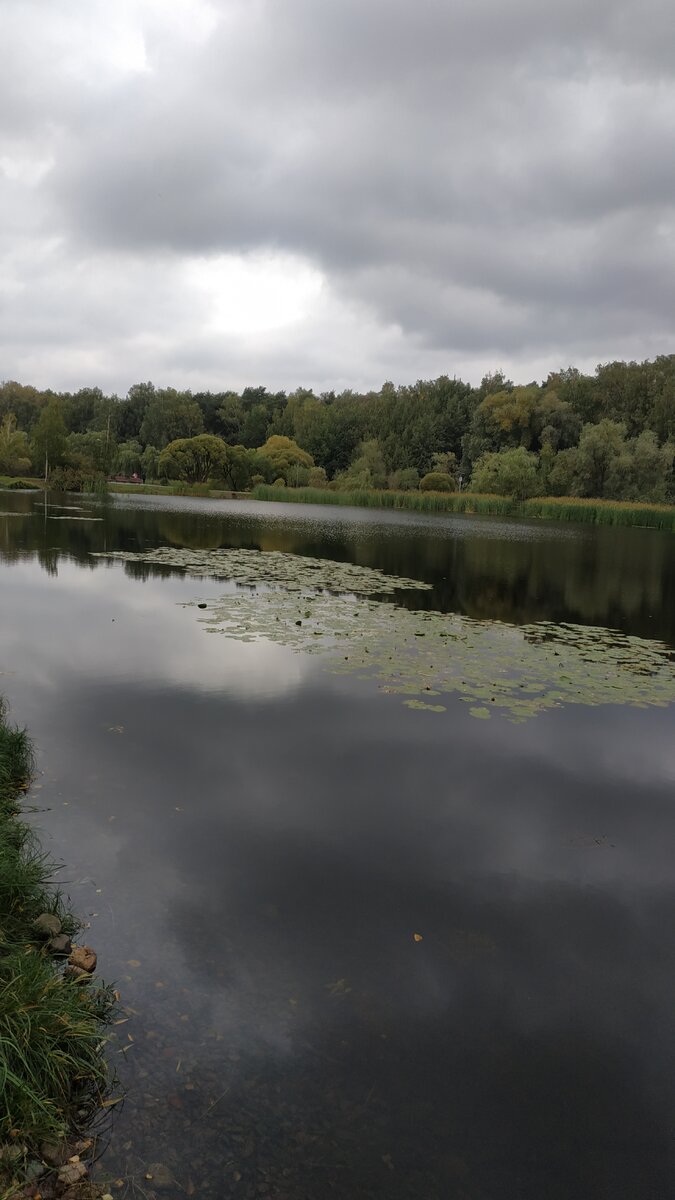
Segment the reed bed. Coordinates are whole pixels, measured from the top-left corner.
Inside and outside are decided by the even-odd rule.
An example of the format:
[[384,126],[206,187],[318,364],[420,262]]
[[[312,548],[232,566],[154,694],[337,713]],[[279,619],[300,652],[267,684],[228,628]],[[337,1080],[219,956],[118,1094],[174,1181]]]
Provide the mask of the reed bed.
[[255,499],[268,501],[395,509],[435,513],[460,513],[493,516],[517,517],[605,525],[644,527],[675,532],[675,506],[562,497],[544,497],[519,501],[515,498],[466,492],[451,493],[380,491],[374,490],[344,491],[310,488],[288,488],[260,485],[252,493]]

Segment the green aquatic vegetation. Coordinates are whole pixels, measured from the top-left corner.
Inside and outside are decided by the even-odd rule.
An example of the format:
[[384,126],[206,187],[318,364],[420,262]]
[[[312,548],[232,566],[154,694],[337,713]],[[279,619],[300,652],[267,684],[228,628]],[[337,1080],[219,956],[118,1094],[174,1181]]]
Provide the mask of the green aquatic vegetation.
[[446,706],[429,704],[423,701],[415,699],[411,699],[403,702],[405,706],[415,710],[419,710],[437,712],[443,712],[447,711]]
[[66,934],[74,933],[77,924],[51,882],[55,868],[37,846],[32,830],[19,818],[19,802],[33,771],[32,746],[24,731],[11,727],[0,700],[0,1141],[20,1147],[17,1155],[0,1164],[0,1195],[18,1194],[28,1160],[36,1158],[42,1140],[58,1141],[73,1131],[77,1112],[79,1124],[98,1109],[108,1086],[108,1073],[100,1042],[113,1005],[112,993],[89,982],[66,977],[44,941],[36,932],[35,920],[46,913],[55,916]]
[[535,498],[519,501],[513,497],[465,491],[448,493],[444,492],[398,491],[368,489],[343,492],[316,488],[281,488],[263,484],[254,487],[253,496],[257,500],[287,503],[303,503],[353,507],[388,508],[426,512],[501,516],[608,525],[643,527],[675,532],[675,505],[564,497]]
[[[93,556],[136,562],[140,561],[158,566],[178,568],[191,575],[231,580],[252,587],[259,584],[269,587],[279,586],[288,591],[302,592],[309,588],[307,599],[323,591],[364,596],[392,593],[396,590],[431,590],[431,584],[387,574],[376,569],[355,564],[296,555],[279,551],[263,551],[244,549],[191,550],[160,547],[149,551],[97,553]],[[306,603],[296,616],[306,616]]]
[[395,591],[428,588],[417,581],[390,576],[370,568],[273,552],[247,551],[198,551],[165,549],[161,551],[117,553],[108,557],[180,567],[189,573],[234,581],[235,588],[216,599],[194,601],[194,608],[207,609],[199,618],[207,632],[246,642],[263,639],[320,657],[326,668],[337,675],[356,674],[371,681],[385,694],[401,696],[408,707],[439,711],[443,697],[454,694],[466,702],[473,717],[485,720],[496,714],[518,723],[563,704],[654,706],[675,703],[675,655],[666,645],[603,628],[545,622],[520,626],[444,613],[409,609],[395,603]]

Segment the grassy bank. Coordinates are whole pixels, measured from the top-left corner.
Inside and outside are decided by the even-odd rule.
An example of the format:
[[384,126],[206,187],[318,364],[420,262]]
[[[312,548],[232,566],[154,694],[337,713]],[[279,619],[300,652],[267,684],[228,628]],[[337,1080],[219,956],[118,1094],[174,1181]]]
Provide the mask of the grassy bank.
[[8,476],[0,474],[0,489],[7,490],[43,490],[45,481],[35,478]]
[[215,498],[226,499],[249,494],[220,489],[213,489],[207,484],[189,484],[177,482],[164,485],[157,483],[131,484],[121,483],[109,483],[108,488],[109,492],[124,494],[142,494]]
[[0,1198],[13,1195],[31,1174],[46,1169],[40,1153],[43,1142],[58,1144],[84,1130],[101,1106],[109,1078],[101,1049],[101,1038],[112,1007],[112,993],[94,984],[90,975],[69,975],[64,954],[58,958],[47,931],[40,929],[46,914],[57,918],[65,938],[74,932],[77,924],[51,881],[55,869],[40,850],[30,829],[20,818],[20,800],[30,780],[33,765],[32,750],[26,733],[10,726],[3,704],[0,708]]
[[507,497],[469,493],[440,493],[412,491],[401,492],[368,490],[347,492],[307,488],[288,488],[260,485],[251,493],[257,500],[394,509],[434,513],[460,513],[484,515],[511,516],[605,525],[645,527],[675,532],[675,507],[671,506],[563,497],[545,497],[520,501]]

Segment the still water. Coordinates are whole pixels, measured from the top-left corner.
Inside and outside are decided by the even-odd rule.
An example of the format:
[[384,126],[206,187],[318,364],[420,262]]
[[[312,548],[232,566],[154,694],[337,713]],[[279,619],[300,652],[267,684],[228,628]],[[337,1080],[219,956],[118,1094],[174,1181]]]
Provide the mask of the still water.
[[416,711],[360,675],[334,675],[318,657],[271,640],[208,636],[194,606],[226,590],[222,581],[187,577],[179,570],[94,557],[92,553],[172,548],[273,550],[371,567],[432,586],[399,594],[397,604],[518,626],[550,620],[606,628],[675,646],[675,539],[651,532],[247,503],[128,496],[102,505],[75,497],[3,493],[0,509],[0,688],[37,743],[41,773],[32,796],[44,846],[66,865],[60,881],[87,922],[103,977],[118,984],[130,1020],[117,1027],[111,1054],[126,1094],[100,1165],[124,1196],[312,1200],[384,1197],[400,1200],[663,1200],[675,1191],[675,707],[563,704],[522,723],[474,719],[460,695],[444,695],[442,712]]

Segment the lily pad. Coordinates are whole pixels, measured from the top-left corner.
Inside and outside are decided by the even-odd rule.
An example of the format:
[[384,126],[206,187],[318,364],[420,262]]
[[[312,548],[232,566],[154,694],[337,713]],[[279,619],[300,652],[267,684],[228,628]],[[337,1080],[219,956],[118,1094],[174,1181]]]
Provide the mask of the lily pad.
[[[204,614],[198,618],[209,632],[222,631],[231,639],[248,642],[264,639],[303,652],[313,652],[334,674],[361,674],[385,693],[401,695],[409,708],[440,712],[443,704],[428,704],[428,697],[459,696],[470,705],[471,716],[484,720],[496,715],[518,723],[566,704],[598,705],[665,706],[675,703],[675,654],[665,643],[628,636],[611,629],[545,621],[523,626],[408,608],[394,602],[398,591],[429,590],[428,584],[360,566],[275,552],[240,550],[197,551],[164,548],[141,552],[118,552],[104,557],[178,568],[190,574],[249,584],[207,602]],[[196,612],[206,604],[202,599],[189,606]],[[368,598],[355,604],[354,596]]]

